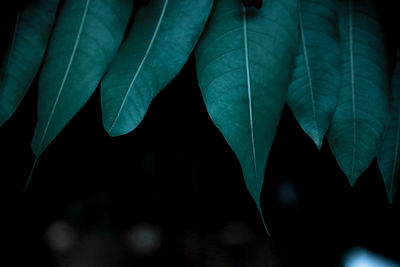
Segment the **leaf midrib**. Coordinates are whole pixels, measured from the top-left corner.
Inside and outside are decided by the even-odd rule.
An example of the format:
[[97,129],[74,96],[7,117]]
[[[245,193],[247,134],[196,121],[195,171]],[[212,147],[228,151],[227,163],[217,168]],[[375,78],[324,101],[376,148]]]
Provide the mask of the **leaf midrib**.
[[351,88],[352,98],[353,132],[353,143],[352,156],[351,171],[352,179],[354,179],[355,175],[355,166],[356,146],[356,137],[357,133],[356,126],[356,104],[355,85],[354,70],[353,49],[353,19],[352,15],[353,9],[352,4],[352,0],[350,0],[349,3],[349,44],[350,64],[350,68]]
[[255,141],[254,135],[253,118],[253,113],[251,89],[250,78],[250,73],[249,60],[248,49],[247,30],[247,26],[246,7],[244,6],[242,7],[243,19],[243,25],[244,45],[245,55],[246,67],[247,89],[248,97],[249,111],[249,115],[250,129],[251,135],[252,151],[254,167],[256,181],[258,181],[257,176],[257,164],[256,160]]
[[302,42],[303,51],[304,55],[306,69],[308,80],[310,92],[311,102],[314,121],[314,125],[317,131],[319,132],[318,121],[316,110],[316,106],[314,96],[314,91],[310,68],[309,63],[309,58],[307,49],[306,44],[306,42],[304,34],[303,19],[302,15],[301,2],[299,4],[299,23]]
[[49,127],[52,119],[54,115],[55,109],[58,104],[62,91],[63,91],[66,80],[69,74],[70,69],[75,56],[76,52],[81,36],[84,24],[87,16],[88,10],[89,5],[91,0],[87,0],[84,11],[82,17],[80,25],[71,55],[70,59],[68,63],[67,68],[66,70],[57,95],[51,111],[47,122],[43,133],[39,144],[37,154],[41,153],[42,146]]
[[147,49],[132,80],[124,96],[123,100],[113,121],[110,128],[109,128],[108,132],[111,133],[117,122],[119,118],[132,89],[135,82],[144,64],[153,45],[155,39],[159,31],[160,26],[163,20],[166,8],[168,4],[169,0],[166,0],[162,9],[160,16],[153,34]]

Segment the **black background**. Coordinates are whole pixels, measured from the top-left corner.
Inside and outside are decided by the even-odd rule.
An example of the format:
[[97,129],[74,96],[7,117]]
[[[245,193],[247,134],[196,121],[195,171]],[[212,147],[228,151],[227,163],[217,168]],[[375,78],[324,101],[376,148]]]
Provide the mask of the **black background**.
[[[99,90],[45,151],[39,160],[27,193],[21,193],[34,159],[30,145],[36,119],[37,79],[14,115],[0,129],[0,187],[6,197],[10,192],[18,194],[4,199],[1,220],[7,224],[3,228],[7,245],[6,255],[11,257],[17,267],[23,264],[46,266],[86,266],[78,255],[93,262],[100,261],[96,266],[217,266],[339,266],[344,253],[352,248],[361,246],[400,262],[399,197],[390,205],[387,200],[385,189],[375,160],[352,188],[338,166],[325,140],[320,152],[302,131],[289,109],[285,107],[267,165],[262,200],[264,214],[271,236],[267,236],[255,206],[245,187],[240,167],[235,156],[209,118],[199,90],[192,56],[178,76],[157,96],[140,126],[129,134],[114,138],[109,137],[102,127]],[[146,222],[154,225],[161,233],[161,247],[150,255],[142,255],[128,249],[123,237],[130,227]],[[45,237],[49,227],[59,219],[67,223],[80,235],[77,244],[61,257],[48,244]],[[2,2],[2,36],[9,38],[15,7]],[[235,245],[227,244],[220,235],[238,221],[242,227],[232,234],[246,236],[243,242]],[[94,237],[101,248],[94,246],[91,251],[84,241]],[[118,254],[111,249],[118,247]]]

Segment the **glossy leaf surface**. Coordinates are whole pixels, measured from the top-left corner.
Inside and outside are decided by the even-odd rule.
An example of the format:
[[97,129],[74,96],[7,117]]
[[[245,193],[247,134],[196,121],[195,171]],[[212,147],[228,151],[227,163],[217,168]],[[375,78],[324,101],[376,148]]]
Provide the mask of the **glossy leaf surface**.
[[273,0],[263,1],[263,6],[259,11],[253,7],[247,8],[238,0],[217,0],[215,4],[204,33],[199,42],[196,53],[197,71],[200,87],[209,115],[224,137],[238,158],[242,168],[247,188],[261,213],[260,200],[267,158],[273,141],[287,92],[290,76],[290,71],[297,45],[297,12],[298,4],[297,0]]
[[358,177],[369,165],[378,153],[389,120],[390,108],[390,98],[388,57],[387,48],[384,41],[382,25],[378,19],[374,2],[369,0],[355,1],[340,1],[342,5],[339,21],[341,40],[342,59],[341,68],[341,86],[337,105],[328,134],[328,142],[339,165],[347,176],[352,186]]
[[397,190],[400,177],[400,106],[400,47],[397,50],[397,61],[392,80],[392,102],[391,121],[384,141],[380,153],[377,158],[378,160],[378,164],[387,192],[389,202],[392,203]]
[[39,79],[39,90],[38,119],[32,143],[32,149],[36,155],[40,154],[44,149],[57,135],[87,101],[98,85],[101,78],[116,52],[124,35],[133,5],[133,0],[65,0],[56,23],[49,47]]
[[22,100],[29,88],[40,67],[54,22],[58,4],[58,0],[40,0],[28,3],[23,9],[18,11],[12,39],[11,39],[1,65],[0,74],[0,127],[13,114]]
[[340,54],[338,25],[337,21],[338,17],[337,11],[338,5],[336,0],[301,0],[299,11],[299,43],[295,66],[292,75],[292,80],[288,90],[288,95],[287,102],[295,117],[304,131],[310,136],[316,145],[320,148],[325,134],[328,129],[336,104],[337,97],[340,85]]
[[190,55],[203,29],[212,6],[213,0],[194,1],[190,0],[161,0],[159,1],[150,1],[147,7],[140,9],[136,15],[131,29],[126,39],[119,50],[101,84],[101,97],[104,129],[112,136],[124,135],[136,128],[144,116],[153,98],[178,74]]

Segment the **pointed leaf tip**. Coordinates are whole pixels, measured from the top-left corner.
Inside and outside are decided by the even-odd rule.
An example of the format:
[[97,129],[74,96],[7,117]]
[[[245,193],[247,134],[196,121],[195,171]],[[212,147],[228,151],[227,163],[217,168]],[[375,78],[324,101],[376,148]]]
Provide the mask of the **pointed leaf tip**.
[[38,118],[33,139],[31,145],[33,150],[36,155],[40,154],[53,140],[66,125],[85,104],[94,92],[119,46],[123,38],[133,7],[133,1],[121,0],[70,0],[63,2],[52,35],[42,69],[39,76]]
[[290,0],[272,0],[265,2],[263,9],[257,10],[252,8],[246,9],[240,1],[220,0],[215,3],[206,27],[195,50],[196,62],[196,70],[202,95],[210,117],[222,134],[240,162],[246,186],[250,194],[257,203],[261,193],[267,159],[278,125],[286,96],[290,75],[290,71],[297,42],[297,12],[298,2]]
[[268,236],[270,237],[270,233],[266,225],[266,222],[265,222],[261,206],[260,200],[258,200],[257,202],[256,200],[256,205],[258,210],[261,217],[262,222]]
[[337,24],[337,13],[338,5],[336,0],[301,0],[299,7],[299,42],[297,50],[297,55],[295,60],[288,91],[287,102],[295,117],[302,129],[313,141],[320,150],[324,136],[329,127],[331,119],[335,109],[337,96],[340,84],[340,59],[339,32]]
[[322,146],[324,135],[325,134],[321,133],[318,129],[313,129],[303,128],[304,132],[308,135],[316,146],[317,146],[318,150],[320,150]]
[[390,118],[390,91],[389,62],[382,24],[378,17],[376,3],[370,0],[360,1],[337,1],[340,3],[339,28],[341,40],[341,67],[342,71],[341,84],[336,108],[327,137],[329,144],[339,166],[347,176],[352,186],[357,179],[368,167],[378,153]]
[[400,40],[399,40],[396,59],[396,63],[392,78],[392,107],[390,124],[381,148],[380,152],[377,157],[378,166],[385,186],[389,202],[392,203],[398,188],[400,177]]
[[357,180],[358,176],[347,176],[350,186],[353,187],[355,184]]
[[37,155],[34,160],[33,165],[32,165],[30,173],[24,187],[23,192],[26,192],[30,184],[33,174],[33,173],[35,169],[40,156],[41,155]]

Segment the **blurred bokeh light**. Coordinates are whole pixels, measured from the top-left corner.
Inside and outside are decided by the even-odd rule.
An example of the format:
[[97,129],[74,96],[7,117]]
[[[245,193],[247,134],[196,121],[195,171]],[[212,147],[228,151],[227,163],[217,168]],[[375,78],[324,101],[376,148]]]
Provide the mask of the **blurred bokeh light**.
[[343,264],[344,267],[400,267],[400,264],[397,263],[385,257],[378,255],[367,250],[363,248],[354,248],[349,251],[349,253],[348,251],[344,257]]
[[145,256],[154,254],[160,248],[162,239],[160,230],[156,225],[148,223],[142,223],[134,225],[130,228],[126,236],[126,240],[129,248],[131,249],[133,253]]

